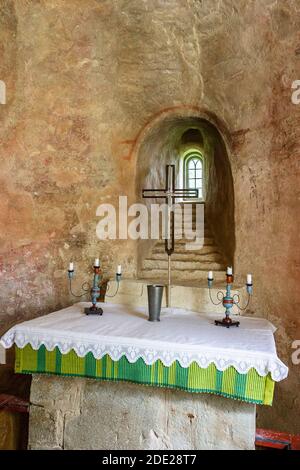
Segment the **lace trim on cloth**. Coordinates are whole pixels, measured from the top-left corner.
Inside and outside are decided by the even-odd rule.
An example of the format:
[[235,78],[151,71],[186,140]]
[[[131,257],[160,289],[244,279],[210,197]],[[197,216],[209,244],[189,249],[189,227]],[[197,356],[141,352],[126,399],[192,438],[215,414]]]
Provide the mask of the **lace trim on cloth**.
[[10,348],[14,343],[21,349],[30,344],[34,350],[38,350],[42,344],[49,351],[53,351],[57,346],[62,354],[66,354],[73,349],[79,357],[85,357],[90,351],[96,359],[102,359],[107,353],[113,361],[117,361],[124,355],[131,364],[142,358],[146,365],[151,365],[159,359],[165,366],[170,367],[174,361],[178,361],[181,366],[185,368],[189,367],[195,361],[201,368],[206,368],[213,363],[219,371],[223,371],[232,365],[240,374],[246,374],[253,367],[260,376],[266,376],[269,372],[273,380],[277,382],[286,378],[288,374],[288,368],[277,358],[270,354],[269,358],[265,357],[259,360],[254,354],[251,358],[251,352],[244,353],[239,351],[239,359],[233,359],[232,353],[227,355],[225,350],[220,355],[216,355],[216,350],[205,347],[205,352],[190,350],[187,344],[182,351],[179,350],[182,345],[176,345],[176,350],[163,348],[144,347],[125,343],[116,345],[111,342],[102,343],[89,341],[74,341],[74,338],[69,338],[65,335],[61,334],[58,340],[58,333],[55,334],[55,338],[48,333],[45,339],[45,332],[30,331],[30,337],[23,332],[17,331],[14,327],[1,338],[0,343],[6,348]]

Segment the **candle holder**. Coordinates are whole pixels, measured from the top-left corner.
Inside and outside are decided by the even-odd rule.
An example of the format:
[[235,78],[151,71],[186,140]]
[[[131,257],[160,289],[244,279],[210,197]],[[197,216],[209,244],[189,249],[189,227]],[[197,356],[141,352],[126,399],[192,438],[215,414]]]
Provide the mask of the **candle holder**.
[[[103,279],[103,275],[102,271],[99,266],[94,266],[93,269],[94,273],[92,286],[89,285],[88,282],[84,282],[81,288],[83,292],[82,294],[74,294],[72,287],[72,281],[74,277],[74,270],[68,270],[69,286],[70,293],[77,298],[81,298],[90,292],[92,305],[84,309],[84,313],[87,315],[102,315],[104,310],[100,307],[97,307],[97,302],[101,292],[101,287],[106,286],[106,292],[110,286],[109,281]],[[119,284],[121,280],[121,273],[116,273],[115,279],[117,284],[115,293],[113,295],[105,294],[105,296],[111,298],[116,296],[118,292],[119,288]]]
[[231,295],[231,290],[234,278],[232,274],[226,274],[226,293],[220,290],[217,294],[217,298],[220,302],[214,302],[211,295],[211,290],[213,283],[213,278],[208,278],[208,284],[210,300],[214,305],[218,305],[223,304],[225,311],[225,317],[221,320],[215,320],[215,325],[219,326],[223,326],[228,328],[232,326],[238,327],[241,323],[238,321],[233,321],[230,316],[231,308],[235,305],[241,310],[246,310],[250,302],[251,297],[253,290],[253,285],[246,283],[248,297],[246,305],[243,307],[240,306],[240,296],[237,294]]

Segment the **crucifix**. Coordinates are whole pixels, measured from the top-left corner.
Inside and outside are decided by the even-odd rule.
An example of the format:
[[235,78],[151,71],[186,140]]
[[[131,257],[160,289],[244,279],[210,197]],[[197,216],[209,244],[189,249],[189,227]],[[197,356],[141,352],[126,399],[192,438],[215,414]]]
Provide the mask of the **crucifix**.
[[175,239],[174,228],[174,212],[173,207],[176,198],[198,198],[198,189],[175,189],[175,165],[168,164],[166,167],[166,183],[164,189],[144,189],[142,192],[142,198],[164,198],[167,204],[165,244],[165,250],[168,256],[168,274],[167,297],[167,306],[171,306],[171,256],[174,251],[174,243]]

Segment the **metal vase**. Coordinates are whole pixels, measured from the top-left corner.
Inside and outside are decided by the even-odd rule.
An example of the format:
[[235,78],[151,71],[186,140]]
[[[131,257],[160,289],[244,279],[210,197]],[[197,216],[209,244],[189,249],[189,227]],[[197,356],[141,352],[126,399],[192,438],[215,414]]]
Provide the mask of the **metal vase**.
[[160,321],[160,316],[162,300],[164,286],[162,285],[149,285],[147,286],[148,296],[148,304],[149,316],[148,320],[153,322],[156,321]]

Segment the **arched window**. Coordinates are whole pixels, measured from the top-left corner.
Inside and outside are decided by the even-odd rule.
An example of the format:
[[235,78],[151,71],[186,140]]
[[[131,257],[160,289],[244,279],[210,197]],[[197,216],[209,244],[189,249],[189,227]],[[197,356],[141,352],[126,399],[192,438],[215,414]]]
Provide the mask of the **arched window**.
[[193,153],[188,155],[187,155],[184,161],[184,179],[185,187],[189,189],[198,189],[198,198],[203,200],[203,161],[199,154]]

